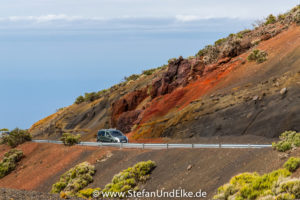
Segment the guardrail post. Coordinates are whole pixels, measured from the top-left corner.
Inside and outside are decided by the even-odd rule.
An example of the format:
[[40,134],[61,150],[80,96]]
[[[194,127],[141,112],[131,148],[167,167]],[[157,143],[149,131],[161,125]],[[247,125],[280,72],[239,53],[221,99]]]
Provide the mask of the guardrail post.
[[167,142],[166,146],[167,150],[169,148],[169,144]]
[[221,144],[219,142],[219,148],[221,148]]
[[145,147],[144,143],[142,143],[142,149],[146,148]]
[[192,148],[194,148],[194,144],[192,144]]
[[250,148],[250,144],[248,144],[248,148]]
[[124,148],[123,147],[123,143],[120,143],[120,149]]

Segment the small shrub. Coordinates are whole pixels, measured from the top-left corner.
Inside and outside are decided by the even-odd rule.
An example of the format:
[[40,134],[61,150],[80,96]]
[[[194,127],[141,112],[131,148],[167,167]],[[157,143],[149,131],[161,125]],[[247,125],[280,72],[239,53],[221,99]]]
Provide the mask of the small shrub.
[[176,58],[172,58],[168,60],[168,64],[170,64],[176,60]]
[[206,54],[206,50],[205,49],[201,49],[201,51],[200,49],[196,55],[197,56],[201,57],[205,55]]
[[79,104],[84,102],[85,100],[85,99],[82,95],[78,97],[77,97],[75,101],[75,104]]
[[257,63],[261,63],[267,60],[267,54],[266,52],[255,49],[255,51],[254,49],[248,57],[248,61],[256,61]]
[[285,161],[284,168],[285,168],[291,172],[293,172],[297,170],[300,165],[300,158],[291,157],[291,159],[290,157],[286,163]]
[[106,94],[108,91],[107,89],[103,89],[103,90],[97,92],[97,96],[100,97]]
[[56,183],[52,185],[52,188],[51,193],[59,193],[63,192],[68,196],[73,196],[79,191],[85,187],[94,180],[92,176],[93,176],[95,172],[95,167],[87,162],[84,162],[77,165],[73,168],[72,168],[61,176],[59,181]]
[[221,45],[228,40],[226,39],[228,38],[222,38],[220,39],[216,41],[215,41],[214,45],[215,43],[215,46]]
[[293,147],[292,146],[290,142],[283,141],[281,141],[277,143],[275,142],[273,142],[272,145],[273,149],[275,149],[281,152],[284,152],[289,150]]
[[89,93],[85,93],[85,98],[84,96],[85,101],[90,102],[91,102],[99,98],[99,97],[96,92],[93,92]]
[[300,180],[298,179],[283,179],[282,181],[277,184],[276,193],[289,194],[294,196],[294,198],[300,199]]
[[142,75],[143,74],[147,76],[151,75],[157,70],[154,68],[152,69],[142,71]]
[[275,149],[279,151],[284,152],[293,148],[294,147],[299,147],[300,145],[300,133],[298,133],[295,131],[286,131],[282,133],[279,138],[280,138],[280,141],[276,143],[277,142],[273,142],[272,144],[274,150]]
[[127,193],[129,190],[136,189],[137,185],[144,182],[149,179],[150,174],[152,171],[156,166],[155,162],[154,162],[150,160],[145,162],[140,162],[135,165],[134,166],[127,169],[114,176],[111,183],[106,185],[104,189],[103,188],[103,192],[122,192]]
[[230,199],[257,199],[260,197],[271,195],[276,195],[272,191],[275,184],[283,177],[287,177],[291,174],[288,170],[284,169],[279,169],[267,174],[261,176],[256,173],[246,173],[240,174],[232,178],[229,183],[222,186],[218,188],[218,193],[214,197],[214,199],[221,199],[225,200]]
[[[92,102],[100,98],[108,92],[107,88],[102,90],[97,92],[85,93],[85,94],[83,97],[82,95],[76,98],[75,102],[73,103],[77,104],[80,104],[84,102]],[[111,89],[114,87],[110,88]]]
[[279,21],[283,21],[285,19],[286,15],[287,14],[279,14],[277,18]]
[[20,150],[15,149],[11,149],[9,152],[5,153],[3,160],[0,163],[0,179],[7,175],[16,168],[17,162],[18,162],[22,159],[23,155],[23,152]]
[[139,77],[139,75],[135,74],[133,74],[128,77],[125,76],[124,79],[126,81],[134,81],[138,79]]
[[196,56],[202,57],[203,56],[207,55],[211,50],[212,48],[213,50],[213,45],[208,45],[203,48],[204,49],[199,50],[199,51]]
[[266,25],[270,24],[274,24],[276,21],[276,17],[274,15],[270,14],[267,18],[265,24]]
[[61,108],[56,109],[56,112],[62,111],[66,108],[65,107],[61,107]]
[[1,138],[1,143],[3,144],[7,144],[11,147],[14,148],[23,143],[27,141],[31,141],[32,139],[32,138],[28,131],[16,128],[17,129],[12,130],[8,135],[6,135]]
[[246,29],[244,30],[239,32],[235,35],[239,38],[243,38],[245,35],[246,34],[252,31],[248,29]]
[[162,70],[166,69],[168,66],[166,63],[165,65],[163,65],[157,68],[157,69]]
[[295,11],[300,10],[300,4],[296,6],[290,11],[293,12],[297,12]]
[[218,57],[220,52],[220,47],[215,45],[207,45],[207,46],[198,52],[196,56],[198,57],[202,57],[204,59],[202,59],[206,64],[211,63],[217,60]]
[[296,197],[292,194],[286,193],[282,193],[278,195],[277,195],[275,199],[276,200],[294,200],[295,198]]
[[293,16],[293,21],[297,23],[298,26],[300,23],[300,6],[298,6],[297,12],[296,10]]
[[70,146],[80,143],[80,139],[82,137],[79,135],[80,134],[74,135],[70,133],[64,133],[62,137],[60,139],[63,143],[64,145],[69,146]]

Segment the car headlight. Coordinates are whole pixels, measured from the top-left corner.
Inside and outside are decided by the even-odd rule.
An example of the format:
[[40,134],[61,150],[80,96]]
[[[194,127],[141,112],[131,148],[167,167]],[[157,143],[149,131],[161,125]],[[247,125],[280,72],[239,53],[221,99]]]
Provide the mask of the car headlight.
[[117,142],[120,142],[120,139],[119,138],[115,138],[116,143]]

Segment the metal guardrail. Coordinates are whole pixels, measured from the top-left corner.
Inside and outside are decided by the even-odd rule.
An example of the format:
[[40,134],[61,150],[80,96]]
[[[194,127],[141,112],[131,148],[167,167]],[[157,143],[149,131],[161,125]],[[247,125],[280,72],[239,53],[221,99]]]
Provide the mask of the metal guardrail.
[[[273,146],[271,145],[251,144],[178,144],[158,143],[109,143],[89,142],[81,142],[77,145],[84,146],[89,146],[108,147],[129,148],[150,149],[165,149],[186,148],[235,148],[239,149],[246,148],[269,148]],[[46,140],[32,140],[32,142],[41,143],[46,143],[63,144],[62,141]]]

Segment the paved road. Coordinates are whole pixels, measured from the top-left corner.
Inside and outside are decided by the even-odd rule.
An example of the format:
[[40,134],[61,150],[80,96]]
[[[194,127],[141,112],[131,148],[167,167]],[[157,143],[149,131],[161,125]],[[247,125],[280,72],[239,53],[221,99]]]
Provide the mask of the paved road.
[[[113,147],[126,148],[130,148],[151,149],[159,149],[188,148],[235,148],[239,149],[244,148],[271,148],[272,146],[273,145],[265,144],[264,145],[258,144],[167,144],[159,143],[155,144],[149,143],[108,143],[88,142],[81,142],[81,143],[77,145],[86,146],[100,146],[98,147],[105,146]],[[62,142],[61,141],[49,140],[34,140],[31,142],[44,143],[49,143],[62,144]]]

